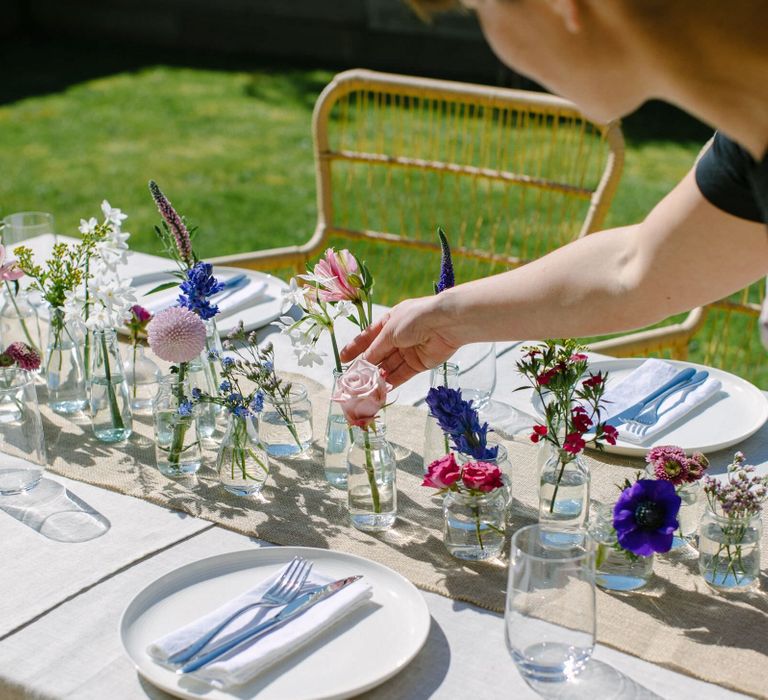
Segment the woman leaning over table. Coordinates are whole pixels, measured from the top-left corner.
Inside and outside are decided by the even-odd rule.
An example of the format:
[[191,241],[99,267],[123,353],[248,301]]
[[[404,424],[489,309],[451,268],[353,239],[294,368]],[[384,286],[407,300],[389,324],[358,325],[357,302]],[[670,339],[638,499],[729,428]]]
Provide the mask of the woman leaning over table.
[[[630,113],[647,99],[659,98],[679,106],[719,130],[711,146],[684,179],[638,224],[600,232],[574,242],[516,270],[457,286],[439,295],[403,301],[343,349],[346,362],[363,351],[367,359],[384,367],[391,384],[399,385],[417,373],[446,360],[462,344],[479,341],[596,335],[635,329],[723,297],[758,280],[768,272],[768,72],[768,1],[760,0],[468,0],[463,5],[476,12],[486,38],[503,63],[574,102],[593,120],[608,121]],[[424,12],[457,5],[450,0],[409,0]]]

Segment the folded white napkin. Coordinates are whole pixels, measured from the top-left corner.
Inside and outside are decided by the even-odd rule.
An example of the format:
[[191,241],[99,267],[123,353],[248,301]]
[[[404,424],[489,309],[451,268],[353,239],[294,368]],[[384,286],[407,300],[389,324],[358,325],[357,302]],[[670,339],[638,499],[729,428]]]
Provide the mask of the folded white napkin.
[[[656,359],[648,359],[620,382],[608,385],[603,400],[606,408],[601,419],[608,420],[641,401],[670,380],[681,371],[680,366]],[[721,389],[721,381],[710,377],[693,390],[670,394],[661,404],[658,411],[659,418],[657,422],[643,430],[641,435],[628,431],[626,423],[617,426],[621,440],[638,444],[649,442],[694,409],[702,404]]]
[[[232,289],[227,289],[212,298],[211,302],[219,307],[220,316],[227,316],[251,305],[264,295],[267,285],[265,281],[257,281],[247,277],[242,286]],[[142,297],[140,297],[139,303],[150,311],[153,315],[169,307],[176,305],[180,290],[176,287]],[[224,282],[236,275],[234,273],[217,276],[218,281]],[[161,283],[155,282],[145,290],[138,290],[145,293]]]
[[[315,605],[283,625],[250,643],[246,642],[189,675],[219,688],[225,688],[245,684],[266,668],[304,645],[347,614],[367,601],[373,592],[365,579],[360,579]],[[158,663],[168,666],[167,659],[188,646],[240,608],[259,599],[284,571],[282,569],[257,586],[202,617],[162,637],[148,646],[147,653]],[[247,626],[270,619],[281,611],[282,607],[268,609],[258,608],[244,613],[231,622],[203,651],[210,650],[216,645],[225,641]],[[313,573],[304,586],[305,591],[331,582],[335,579]]]

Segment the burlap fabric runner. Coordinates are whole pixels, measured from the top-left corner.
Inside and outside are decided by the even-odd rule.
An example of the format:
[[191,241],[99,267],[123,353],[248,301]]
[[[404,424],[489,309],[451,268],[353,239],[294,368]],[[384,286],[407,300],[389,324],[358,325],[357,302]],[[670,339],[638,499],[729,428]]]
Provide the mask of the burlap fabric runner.
[[[398,521],[392,530],[376,535],[360,533],[348,524],[345,493],[331,488],[323,479],[322,452],[319,444],[310,460],[275,462],[265,493],[267,503],[231,495],[218,485],[213,470],[204,466],[196,477],[177,482],[164,477],[156,470],[150,419],[135,419],[134,428],[140,438],[114,448],[95,441],[88,420],[73,421],[54,414],[44,406],[42,411],[52,472],[185,512],[233,530],[277,544],[326,548],[363,556],[395,569],[420,588],[502,613],[506,584],[506,562],[470,563],[453,560],[442,545],[442,506],[432,490],[421,487],[421,453],[426,415],[425,410],[394,405],[387,410],[387,429],[392,441],[411,449],[411,455],[398,463]],[[724,597],[711,592],[698,575],[696,558],[682,556],[656,557],[654,580],[642,592],[622,596],[598,591],[598,641],[620,650],[692,676],[759,697],[768,697],[768,599],[760,592]],[[536,520],[536,450],[528,444],[504,441],[509,452],[515,500],[510,531]],[[606,502],[617,497],[616,485],[643,465],[638,461],[600,455],[587,457],[591,469],[593,499]],[[322,434],[328,408],[328,391],[303,377],[295,377],[307,386],[313,403],[316,438]],[[208,463],[213,464],[214,452],[207,453]]]

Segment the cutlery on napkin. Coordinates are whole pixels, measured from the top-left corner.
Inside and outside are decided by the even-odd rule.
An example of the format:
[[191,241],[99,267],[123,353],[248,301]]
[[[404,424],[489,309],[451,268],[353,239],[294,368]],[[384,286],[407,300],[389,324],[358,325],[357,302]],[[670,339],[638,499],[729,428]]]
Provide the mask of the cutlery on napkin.
[[[246,683],[262,671],[313,639],[341,618],[369,600],[373,590],[364,580],[358,580],[324,600],[319,602],[282,626],[250,642],[245,642],[189,675],[221,689]],[[167,661],[170,656],[183,649],[236,610],[250,602],[259,600],[281,574],[281,570],[255,587],[204,616],[168,634],[149,645],[147,652],[155,661],[175,670]],[[247,629],[278,615],[283,608],[257,609],[252,613],[240,615],[215,638],[216,643],[225,642]],[[312,573],[303,590],[310,590],[332,583],[332,578]]]
[[[685,381],[679,385],[680,391],[674,391],[663,400],[658,408],[658,421],[644,428],[640,435],[626,430],[627,422],[622,414],[632,413],[631,408],[636,406],[654,394],[661,387],[675,378],[680,372],[680,367],[658,359],[649,359],[616,384],[609,384],[604,395],[603,402],[606,408],[602,419],[616,426],[622,440],[638,444],[649,442],[693,410],[705,402],[721,389],[721,381],[710,377],[688,392]],[[633,417],[642,411],[642,406],[640,411],[635,411]]]

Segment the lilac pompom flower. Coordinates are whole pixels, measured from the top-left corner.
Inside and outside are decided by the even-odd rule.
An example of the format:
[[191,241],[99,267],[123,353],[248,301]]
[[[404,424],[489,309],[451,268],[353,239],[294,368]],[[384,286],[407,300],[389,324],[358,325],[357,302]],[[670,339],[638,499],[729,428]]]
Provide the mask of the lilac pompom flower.
[[660,480],[640,479],[633,484],[627,486],[622,492],[614,508],[613,515],[613,522],[619,545],[625,550],[639,556],[649,556],[656,552],[668,552],[671,548],[675,531],[680,527],[677,518],[682,499],[676,494],[674,485],[670,481]]
[[148,342],[153,352],[159,357],[167,362],[176,363],[188,362],[198,357],[201,353],[205,345],[206,335],[205,326],[201,318],[188,309],[177,307],[172,307],[157,313],[147,327]]

